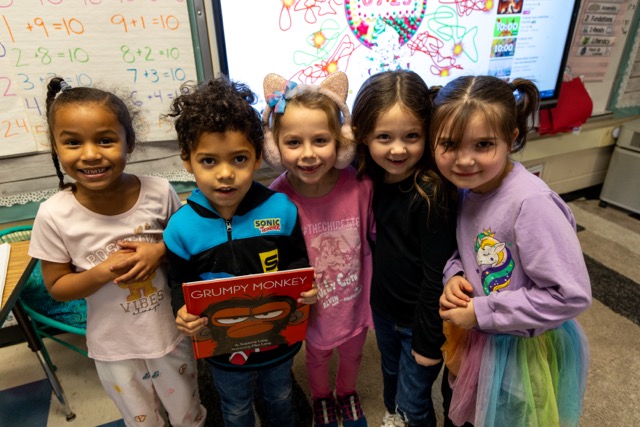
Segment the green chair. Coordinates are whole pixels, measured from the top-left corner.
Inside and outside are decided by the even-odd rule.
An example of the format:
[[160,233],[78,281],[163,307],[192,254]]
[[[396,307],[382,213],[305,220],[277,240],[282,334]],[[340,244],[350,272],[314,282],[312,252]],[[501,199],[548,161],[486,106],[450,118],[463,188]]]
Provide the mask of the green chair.
[[24,226],[17,226],[8,228],[0,231],[0,243],[9,243],[30,240],[32,227],[29,224]]
[[[53,299],[45,288],[39,261],[22,290],[19,299],[30,320],[43,349],[43,354],[49,364],[54,367],[42,338],[46,337],[87,357],[87,351],[59,337],[60,332],[67,332],[86,337],[86,303],[85,299],[65,302],[60,302]],[[30,240],[32,227],[28,225],[8,228],[0,231],[0,242],[13,242]]]

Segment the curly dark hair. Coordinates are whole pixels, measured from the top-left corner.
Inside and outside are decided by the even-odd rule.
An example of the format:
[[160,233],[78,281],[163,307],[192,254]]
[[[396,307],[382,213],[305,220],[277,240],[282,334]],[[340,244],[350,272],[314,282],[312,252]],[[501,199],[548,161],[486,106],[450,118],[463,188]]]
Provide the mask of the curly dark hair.
[[255,148],[257,159],[261,158],[264,136],[259,113],[251,106],[257,102],[257,97],[247,85],[229,80],[226,76],[220,75],[212,80],[197,85],[192,82],[188,82],[182,85],[180,89],[181,94],[172,103],[168,117],[174,117],[181,159],[189,160],[191,152],[197,145],[199,137],[204,133],[222,133],[230,131],[242,132]]
[[116,116],[118,121],[125,129],[127,146],[131,152],[136,144],[136,129],[140,129],[142,125],[141,111],[135,105],[131,99],[124,99],[113,93],[105,90],[89,87],[70,87],[62,77],[52,77],[47,85],[46,114],[52,158],[58,179],[60,189],[70,188],[75,192],[75,185],[71,183],[65,183],[64,178],[55,149],[55,139],[53,134],[56,112],[60,109],[72,105],[97,104],[109,110]]

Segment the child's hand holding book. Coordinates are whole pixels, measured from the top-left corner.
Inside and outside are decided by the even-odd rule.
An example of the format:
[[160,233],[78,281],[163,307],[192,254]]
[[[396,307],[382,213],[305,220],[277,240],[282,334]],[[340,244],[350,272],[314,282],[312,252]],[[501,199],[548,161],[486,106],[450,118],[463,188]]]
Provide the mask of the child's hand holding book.
[[199,331],[207,325],[208,321],[207,317],[201,317],[197,315],[191,314],[187,311],[186,305],[183,305],[178,311],[176,318],[176,324],[179,331],[184,335],[188,336],[192,336],[196,335]]

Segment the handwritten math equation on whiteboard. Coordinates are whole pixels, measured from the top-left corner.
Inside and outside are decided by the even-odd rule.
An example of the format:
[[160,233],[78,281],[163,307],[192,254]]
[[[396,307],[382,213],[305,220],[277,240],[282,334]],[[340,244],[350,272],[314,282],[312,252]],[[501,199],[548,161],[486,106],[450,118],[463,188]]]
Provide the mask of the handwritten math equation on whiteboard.
[[63,77],[71,86],[93,86],[131,96],[145,116],[147,130],[141,139],[149,142],[173,139],[175,135],[172,125],[161,118],[168,111],[171,101],[177,96],[182,83],[197,80],[197,76],[186,0],[0,0],[0,158],[49,150],[46,121],[46,86],[53,76]]

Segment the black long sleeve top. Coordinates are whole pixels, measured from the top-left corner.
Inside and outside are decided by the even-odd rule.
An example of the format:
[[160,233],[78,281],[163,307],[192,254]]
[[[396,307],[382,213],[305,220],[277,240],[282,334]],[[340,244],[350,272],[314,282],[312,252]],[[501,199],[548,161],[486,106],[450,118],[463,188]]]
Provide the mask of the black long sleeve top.
[[374,256],[371,304],[374,311],[381,316],[400,325],[413,328],[413,350],[428,358],[438,359],[442,357],[440,348],[444,342],[442,320],[439,316],[439,298],[443,290],[443,269],[456,247],[455,222],[455,209],[445,209],[436,202],[431,202],[431,210],[424,199],[413,186],[413,176],[398,183],[390,184],[380,183],[375,187],[373,205],[377,234]]

